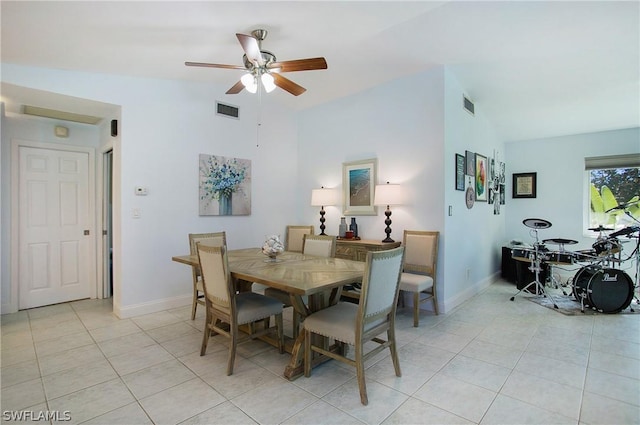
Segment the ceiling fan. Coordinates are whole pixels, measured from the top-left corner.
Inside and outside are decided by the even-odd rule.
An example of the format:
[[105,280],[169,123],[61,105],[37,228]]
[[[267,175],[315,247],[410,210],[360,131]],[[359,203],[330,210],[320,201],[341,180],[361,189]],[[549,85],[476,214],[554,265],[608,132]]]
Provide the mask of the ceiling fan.
[[185,66],[189,66],[245,70],[249,71],[241,79],[228,90],[225,94],[236,94],[245,89],[255,94],[261,82],[267,93],[278,87],[296,96],[306,92],[305,88],[281,75],[280,73],[312,70],[327,69],[327,64],[325,58],[321,57],[284,61],[277,61],[274,54],[261,48],[261,44],[267,35],[267,31],[263,29],[252,30],[251,35],[240,34],[236,35],[245,53],[243,57],[244,66],[194,62],[185,62]]

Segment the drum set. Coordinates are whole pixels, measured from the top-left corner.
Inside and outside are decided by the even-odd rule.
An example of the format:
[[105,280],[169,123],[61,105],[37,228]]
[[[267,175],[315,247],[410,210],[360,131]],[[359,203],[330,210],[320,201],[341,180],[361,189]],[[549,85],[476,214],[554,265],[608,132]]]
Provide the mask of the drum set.
[[[531,248],[512,248],[512,259],[530,263],[529,270],[535,273],[535,279],[510,298],[512,302],[518,294],[525,291],[548,297],[553,303],[554,308],[558,308],[557,303],[544,288],[549,287],[560,288],[565,296],[572,296],[576,302],[580,303],[582,312],[587,308],[603,313],[617,313],[629,307],[634,300],[639,301],[636,293],[640,271],[640,226],[629,226],[609,234],[606,233],[615,230],[599,226],[588,230],[599,232],[597,238],[590,250],[568,251],[565,246],[577,244],[578,241],[560,238],[548,239],[539,242],[537,230],[550,228],[552,224],[546,220],[534,218],[524,219],[523,224],[532,229],[530,233],[536,239]],[[567,279],[563,285],[554,273],[554,266],[571,271],[576,270],[567,268],[577,265],[579,269],[572,278]],[[623,249],[622,236],[635,241],[635,247],[630,255],[623,258]],[[635,262],[635,283],[629,275],[619,267],[627,261]],[[544,283],[540,281],[541,271],[547,271]],[[557,245],[557,249],[549,249],[546,245]],[[563,288],[571,288],[568,292]]]

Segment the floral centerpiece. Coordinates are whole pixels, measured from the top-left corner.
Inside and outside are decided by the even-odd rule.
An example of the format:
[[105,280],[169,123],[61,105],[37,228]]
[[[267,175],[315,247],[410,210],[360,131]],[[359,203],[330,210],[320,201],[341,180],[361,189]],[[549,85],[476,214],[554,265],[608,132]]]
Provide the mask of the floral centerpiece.
[[273,261],[275,261],[278,254],[284,251],[284,246],[280,239],[279,235],[272,235],[267,237],[262,247],[262,253],[266,255]]
[[202,166],[201,173],[203,179],[201,183],[202,193],[202,199],[207,199],[218,200],[220,209],[220,215],[232,215],[232,210],[231,198],[233,193],[237,191],[240,184],[244,181],[247,170],[246,166],[235,158],[218,157],[213,155],[208,157]]

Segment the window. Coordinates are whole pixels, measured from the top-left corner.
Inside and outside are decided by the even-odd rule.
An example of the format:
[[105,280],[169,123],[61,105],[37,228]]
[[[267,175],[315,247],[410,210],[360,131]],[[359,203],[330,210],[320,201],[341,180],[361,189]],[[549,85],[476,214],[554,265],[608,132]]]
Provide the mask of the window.
[[[595,228],[601,226],[612,229],[620,229],[633,224],[637,224],[636,220],[640,220],[640,179],[640,154],[632,154],[602,157],[585,158],[585,167],[588,177],[589,192],[588,228]],[[627,208],[615,208],[625,206]]]

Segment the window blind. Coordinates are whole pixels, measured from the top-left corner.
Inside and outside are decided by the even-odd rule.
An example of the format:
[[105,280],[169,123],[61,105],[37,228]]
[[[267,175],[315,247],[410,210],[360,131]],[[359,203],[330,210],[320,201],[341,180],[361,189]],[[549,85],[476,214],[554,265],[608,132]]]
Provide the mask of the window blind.
[[585,158],[585,170],[620,168],[625,168],[640,167],[640,153],[635,154],[615,155],[610,156],[590,157]]

